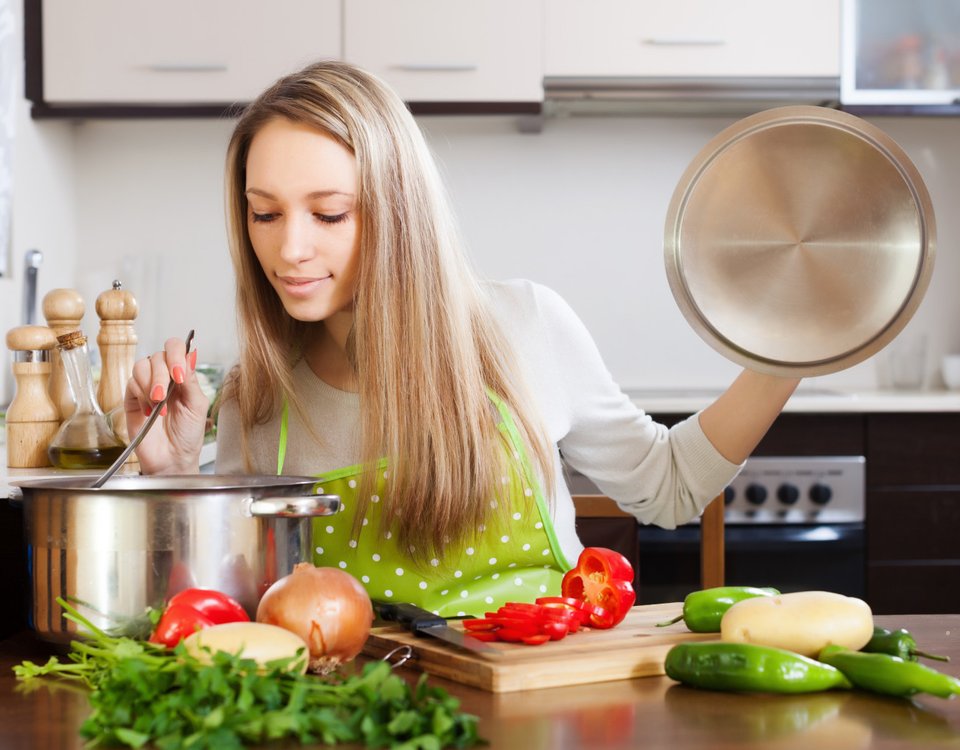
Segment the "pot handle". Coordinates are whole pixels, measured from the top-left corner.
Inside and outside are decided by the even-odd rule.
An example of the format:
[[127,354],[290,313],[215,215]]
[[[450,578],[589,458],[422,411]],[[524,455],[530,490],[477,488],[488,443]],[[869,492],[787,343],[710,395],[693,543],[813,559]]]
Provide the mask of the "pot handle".
[[319,494],[301,497],[266,497],[251,499],[248,509],[251,516],[270,518],[276,517],[295,518],[305,518],[332,515],[340,509],[340,496],[331,494]]

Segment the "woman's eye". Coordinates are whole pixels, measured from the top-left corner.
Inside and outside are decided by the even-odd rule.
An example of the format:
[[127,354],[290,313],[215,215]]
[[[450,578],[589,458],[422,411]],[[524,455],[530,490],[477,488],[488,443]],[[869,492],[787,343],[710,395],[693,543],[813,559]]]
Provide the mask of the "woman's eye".
[[265,223],[273,221],[276,217],[276,214],[272,213],[263,213],[251,212],[252,220],[255,223]]
[[315,213],[314,216],[323,223],[334,224],[346,221],[349,212],[344,212],[339,214],[333,215],[319,213]]

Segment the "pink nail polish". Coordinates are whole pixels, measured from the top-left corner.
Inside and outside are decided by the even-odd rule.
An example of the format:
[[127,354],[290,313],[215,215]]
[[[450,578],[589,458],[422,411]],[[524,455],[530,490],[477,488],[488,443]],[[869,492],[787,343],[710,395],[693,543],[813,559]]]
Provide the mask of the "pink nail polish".
[[178,365],[172,369],[172,377],[175,383],[180,384],[184,382],[185,377],[183,368]]
[[167,413],[167,406],[165,405],[161,408],[160,415],[161,416],[165,417]]
[[152,412],[152,408],[149,405],[144,407],[143,412],[144,410],[144,415],[145,417],[149,417]]
[[150,396],[151,400],[155,401],[159,401],[163,399],[164,395],[164,390],[162,386],[158,384],[159,385],[155,385],[151,391]]

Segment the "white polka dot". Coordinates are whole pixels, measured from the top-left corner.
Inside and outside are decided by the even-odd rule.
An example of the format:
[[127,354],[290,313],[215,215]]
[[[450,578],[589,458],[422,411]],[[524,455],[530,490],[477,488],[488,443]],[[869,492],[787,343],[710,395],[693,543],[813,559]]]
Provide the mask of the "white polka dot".
[[380,562],[381,557],[378,553],[374,553],[372,556],[372,560],[376,562]]
[[387,539],[393,538],[392,537],[392,533],[391,531],[387,531],[384,533],[384,537]]
[[395,571],[395,572],[397,576],[401,576],[404,574],[404,570],[403,569],[398,567]]
[[367,526],[369,522],[367,518],[365,516],[362,521],[362,526]]
[[381,498],[377,495],[372,495],[371,498],[371,502],[375,503],[379,503],[380,499]]
[[523,583],[522,578],[518,577],[517,576],[514,580],[514,584],[520,587]]
[[351,478],[348,482],[348,486],[353,489],[355,489],[357,485],[357,484],[356,480],[352,479]]
[[509,536],[507,535],[503,535],[502,537],[501,535],[500,541],[503,543],[507,543],[509,540]]
[[430,562],[431,566],[436,567],[439,565],[439,560],[435,558],[432,558]]
[[362,576],[361,577],[361,581],[364,583],[369,583],[370,579],[369,576],[364,575]]
[[550,550],[548,549],[544,549],[541,554],[545,556],[550,554]]
[[330,534],[334,533],[334,527],[329,525],[325,527],[325,531]]
[[488,561],[489,564],[492,565],[496,564],[497,560],[495,557],[491,557]]
[[315,550],[318,555],[322,555],[324,554],[324,550],[323,548],[318,546]]
[[459,593],[461,598],[466,598],[469,596],[469,592],[467,590],[463,590]]
[[514,520],[520,520],[521,518],[521,513],[517,512],[515,512],[512,517],[513,517]]
[[493,508],[497,508],[498,506],[498,504],[496,500],[491,500],[490,503],[490,507]]
[[339,513],[345,512],[346,508],[345,504],[342,504],[341,502],[341,504],[338,511]]
[[546,593],[547,589],[547,586],[545,585],[540,585],[539,587],[539,591],[542,593]]
[[449,590],[443,590],[440,592],[441,596],[446,596],[449,592]]
[[522,550],[525,551],[529,551],[531,547],[532,546],[528,543],[526,543],[522,546]]
[[467,547],[465,551],[466,555],[470,556],[474,554],[474,550],[475,551],[473,547]]
[[518,451],[514,451],[513,454],[514,458],[518,460],[520,459],[520,455]]
[[383,474],[383,478],[386,479],[389,477],[389,471],[384,471]]
[[530,488],[526,488],[524,491],[524,495],[528,497],[532,496],[532,491]]
[[509,481],[508,477],[504,476],[501,477],[501,482],[503,485],[507,485],[509,482]]
[[461,570],[456,570],[454,573],[454,577],[457,578],[463,577],[462,576],[463,574]]
[[516,562],[512,562],[508,564],[508,568],[513,568],[517,566],[517,564]]
[[338,566],[342,569],[346,569],[347,565],[348,564],[344,561],[340,561],[338,564]]
[[414,545],[409,545],[408,549],[410,553],[416,552],[415,551],[416,549]]
[[352,548],[357,548],[358,544],[357,540],[353,539],[352,539],[348,542],[348,546]]
[[426,590],[428,585],[425,581],[421,581],[420,583],[419,581],[418,587],[422,590]]
[[482,575],[476,575],[473,580],[480,580],[482,577]]
[[393,595],[393,591],[389,589],[387,589],[384,591],[384,595],[387,597],[392,597]]
[[433,609],[433,614],[438,615],[440,614],[439,610],[435,609],[434,611]]
[[543,526],[542,522],[539,522],[539,521],[535,523],[535,528],[538,529],[542,529],[543,527]]
[[494,601],[493,597],[489,596],[488,596],[483,600],[488,604],[492,604]]
[[500,574],[499,573],[495,573],[490,577],[494,580],[497,580],[500,576]]
[[466,615],[467,614],[463,611],[459,611],[457,614],[458,617],[465,617]]
[[484,524],[480,524],[478,527],[478,531],[482,533],[483,532],[484,532],[486,527],[485,526]]

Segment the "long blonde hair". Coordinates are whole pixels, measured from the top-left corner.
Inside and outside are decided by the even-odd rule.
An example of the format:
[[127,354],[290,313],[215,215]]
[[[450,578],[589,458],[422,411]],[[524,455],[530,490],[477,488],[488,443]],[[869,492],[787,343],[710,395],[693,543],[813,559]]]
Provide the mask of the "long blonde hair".
[[503,493],[501,478],[515,460],[512,451],[505,451],[487,388],[509,405],[533,466],[549,499],[554,492],[553,449],[525,391],[515,358],[466,259],[438,172],[417,124],[401,100],[381,80],[346,63],[324,60],[277,81],[245,110],[235,128],[227,153],[227,199],[232,258],[236,273],[241,360],[229,379],[225,397],[237,399],[244,434],[276,414],[284,399],[303,411],[293,387],[292,369],[303,350],[312,323],[300,322],[288,316],[257,261],[248,235],[245,164],[252,139],[264,125],[277,117],[316,128],[339,141],[355,155],[358,172],[357,214],[359,218],[360,255],[351,356],[359,380],[361,461],[366,470],[360,482],[358,524],[375,483],[374,467],[384,455],[390,462],[382,521],[396,532],[401,549],[416,548],[412,558],[421,560],[476,537],[477,530],[493,518],[490,501]]

